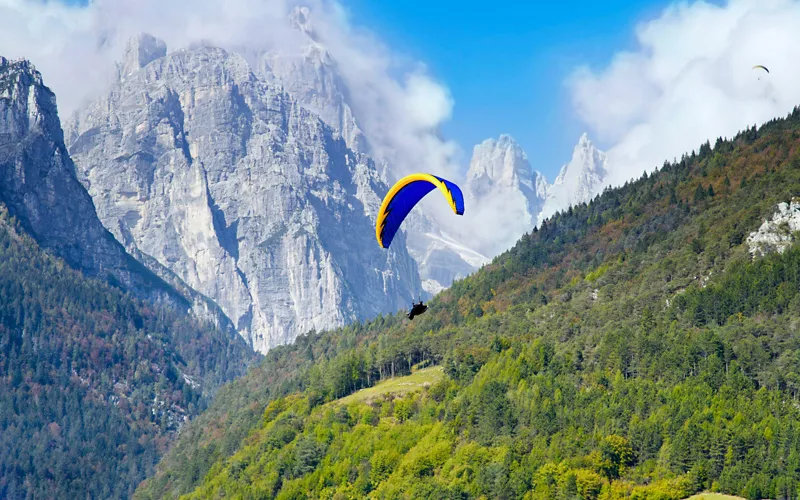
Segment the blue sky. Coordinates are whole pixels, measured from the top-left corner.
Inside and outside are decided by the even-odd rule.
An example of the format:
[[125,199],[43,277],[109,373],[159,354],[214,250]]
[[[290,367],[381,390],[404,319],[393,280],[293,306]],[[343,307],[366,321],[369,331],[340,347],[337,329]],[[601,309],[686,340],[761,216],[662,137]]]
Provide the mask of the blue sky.
[[433,75],[450,88],[455,104],[452,120],[442,129],[445,135],[460,142],[468,161],[473,145],[487,138],[508,132],[519,142],[527,153],[534,169],[542,171],[551,183],[560,167],[569,160],[573,148],[584,128],[572,111],[569,93],[563,82],[577,65],[605,66],[615,52],[633,46],[636,23],[658,16],[669,2],[656,0],[621,0],[557,2],[539,2],[507,1],[494,3],[447,0],[343,0],[353,23],[371,29],[396,51],[425,62]]

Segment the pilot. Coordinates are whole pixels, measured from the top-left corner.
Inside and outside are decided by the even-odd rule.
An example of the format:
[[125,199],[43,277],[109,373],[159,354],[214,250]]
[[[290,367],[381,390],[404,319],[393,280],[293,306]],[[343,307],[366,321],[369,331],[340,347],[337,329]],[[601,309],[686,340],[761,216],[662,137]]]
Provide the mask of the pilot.
[[408,317],[411,321],[416,316],[423,314],[427,310],[427,306],[420,300],[418,304],[412,304],[412,307],[408,314]]

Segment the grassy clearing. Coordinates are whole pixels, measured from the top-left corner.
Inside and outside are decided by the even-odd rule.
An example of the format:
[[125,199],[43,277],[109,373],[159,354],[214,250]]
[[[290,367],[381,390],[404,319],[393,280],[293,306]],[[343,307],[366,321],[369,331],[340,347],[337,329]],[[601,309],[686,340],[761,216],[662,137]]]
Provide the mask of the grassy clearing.
[[334,404],[348,405],[354,402],[363,402],[371,400],[390,393],[397,395],[405,394],[416,391],[426,386],[431,385],[441,380],[444,375],[442,366],[436,366],[419,370],[407,376],[394,378],[380,383],[372,387],[366,388],[334,402]]
[[695,495],[688,498],[685,500],[746,500],[741,497],[728,495],[717,493],[710,493],[706,492]]

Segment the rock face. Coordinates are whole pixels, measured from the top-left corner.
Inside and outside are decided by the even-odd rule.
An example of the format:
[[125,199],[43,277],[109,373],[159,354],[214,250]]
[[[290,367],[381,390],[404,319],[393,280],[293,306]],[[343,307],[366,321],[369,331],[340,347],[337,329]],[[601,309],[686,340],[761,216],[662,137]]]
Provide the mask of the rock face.
[[[127,53],[125,61],[147,62],[116,83],[110,92],[77,115],[68,130],[68,141],[82,181],[94,199],[101,221],[147,267],[158,268],[215,301],[239,331],[259,352],[293,340],[298,334],[313,329],[326,329],[407,306],[421,287],[416,262],[406,253],[404,236],[387,252],[375,242],[373,220],[386,189],[370,159],[349,149],[337,133],[284,92],[256,77],[242,57],[211,47],[199,47],[150,60]],[[154,45],[141,40],[128,48]]]
[[310,22],[310,10],[306,7],[297,7],[292,12],[289,19],[290,24],[296,31],[300,42],[294,49],[274,50],[260,53],[257,62],[257,74],[266,81],[284,89],[308,110],[317,115],[328,125],[337,131],[353,151],[364,153],[370,153],[367,139],[359,127],[349,102],[348,91],[338,72],[335,61],[325,46],[317,40]]
[[480,243],[479,249],[485,254],[493,256],[509,248],[526,232],[533,228],[546,199],[548,187],[544,177],[539,173],[533,171],[526,155],[519,145],[508,135],[501,135],[498,140],[488,139],[475,147],[467,175],[466,196],[474,214],[467,215]]
[[366,137],[357,125],[354,115],[345,97],[345,88],[336,72],[334,63],[326,49],[312,41],[299,53],[273,52],[262,54],[259,73],[267,81],[286,90],[307,109],[318,116],[327,124],[337,131],[345,141],[348,147],[357,152],[369,152]]
[[583,134],[574,149],[571,161],[562,167],[558,176],[548,191],[547,200],[537,222],[539,222],[559,211],[581,203],[589,202],[598,192],[608,177],[608,168],[606,154],[595,147],[588,138],[587,134]]
[[0,200],[42,246],[52,251],[72,266],[88,275],[108,279],[137,294],[183,306],[188,305],[163,282],[129,256],[98,219],[92,200],[75,175],[75,167],[65,147],[63,133],[57,111],[55,95],[44,85],[41,76],[28,61],[10,61],[0,56]]
[[28,61],[10,62],[0,56],[0,199],[21,222],[40,245],[54,252],[72,266],[88,275],[105,279],[141,297],[185,309],[190,308],[194,315],[230,332],[233,326],[215,304],[178,280],[170,279],[169,273],[153,265],[152,271],[130,256],[99,219],[91,198],[76,176],[76,169],[66,147],[53,93],[44,84],[40,75]]
[[748,236],[747,241],[751,255],[756,256],[762,256],[775,251],[782,253],[793,243],[795,235],[800,229],[800,200],[791,199],[790,203],[779,203],[777,209],[771,220],[763,222],[759,229]]
[[123,80],[154,60],[165,56],[167,51],[166,44],[162,41],[148,34],[140,34],[140,36],[132,38],[128,41],[124,60],[122,64],[118,64],[118,77]]

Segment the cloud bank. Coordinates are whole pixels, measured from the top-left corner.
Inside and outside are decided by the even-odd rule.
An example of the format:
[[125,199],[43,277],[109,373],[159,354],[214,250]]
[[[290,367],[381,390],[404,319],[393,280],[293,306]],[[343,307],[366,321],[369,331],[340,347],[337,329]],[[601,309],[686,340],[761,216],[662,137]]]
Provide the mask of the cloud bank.
[[316,35],[335,60],[342,78],[348,86],[359,123],[379,156],[390,161],[395,172],[430,171],[453,176],[459,173],[453,158],[457,153],[456,144],[443,140],[437,133],[440,124],[450,118],[453,102],[447,88],[429,76],[421,64],[407,60],[394,53],[369,31],[352,26],[343,7],[333,0],[225,0],[93,0],[86,6],[68,6],[56,0],[0,0],[0,56],[30,59],[57,95],[61,116],[65,117],[110,84],[115,75],[115,63],[122,58],[127,40],[138,33],[146,32],[164,40],[170,52],[197,43],[205,43],[250,55],[266,50],[297,50],[309,40],[288,22],[289,14],[300,4],[311,10]]
[[[800,100],[800,0],[731,0],[720,7],[703,1],[678,3],[666,8],[658,18],[639,25],[636,30],[637,48],[616,54],[607,67],[595,71],[587,67],[578,68],[569,80],[574,106],[579,116],[602,142],[611,146],[608,151],[612,185],[617,185],[697,148],[702,142],[720,137],[730,137],[742,129],[787,114]],[[751,68],[755,65],[765,65],[771,74]]]

